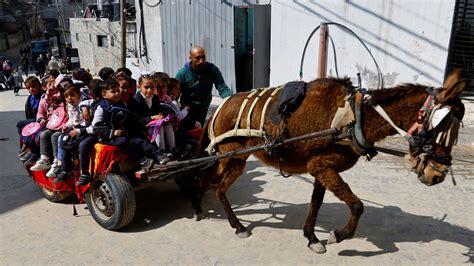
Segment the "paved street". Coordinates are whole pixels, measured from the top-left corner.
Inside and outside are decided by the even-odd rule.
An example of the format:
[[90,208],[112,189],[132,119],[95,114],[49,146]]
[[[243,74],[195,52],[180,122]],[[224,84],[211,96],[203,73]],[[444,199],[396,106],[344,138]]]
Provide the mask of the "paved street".
[[[459,143],[454,149],[453,171],[458,185],[454,187],[449,176],[444,183],[429,188],[419,182],[414,174],[409,173],[406,159],[381,154],[369,163],[363,159],[352,169],[341,175],[365,204],[365,210],[353,239],[327,246],[327,253],[318,256],[309,250],[301,229],[304,222],[312,188],[312,178],[308,175],[294,176],[287,179],[281,177],[277,170],[264,167],[254,159],[249,160],[245,173],[229,191],[228,197],[237,215],[253,233],[249,239],[240,239],[235,235],[214,195],[208,191],[203,203],[207,218],[196,223],[188,199],[184,197],[173,182],[163,183],[137,193],[137,210],[135,218],[131,224],[119,232],[106,231],[96,224],[83,204],[78,205],[79,217],[72,216],[72,205],[51,203],[42,197],[36,186],[27,175],[16,155],[18,151],[18,140],[15,125],[16,121],[22,119],[27,90],[20,90],[21,96],[15,97],[12,91],[0,92],[0,136],[1,140],[0,183],[0,264],[205,264],[285,264],[290,265],[313,264],[377,265],[422,264],[437,265],[474,263],[474,137],[470,135],[474,128],[474,103],[468,103],[464,127],[461,131]],[[317,221],[316,234],[325,243],[331,230],[345,224],[348,218],[348,208],[328,192]],[[399,138],[390,138],[383,145],[406,148]]]

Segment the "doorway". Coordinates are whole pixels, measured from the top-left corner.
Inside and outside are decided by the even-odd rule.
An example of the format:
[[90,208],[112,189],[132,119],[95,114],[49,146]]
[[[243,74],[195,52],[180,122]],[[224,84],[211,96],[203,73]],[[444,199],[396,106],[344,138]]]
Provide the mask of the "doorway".
[[235,65],[236,87],[237,92],[245,91],[249,91],[255,88],[265,87],[269,87],[270,67],[270,45],[271,23],[271,10],[270,5],[255,5],[253,6],[244,6],[234,7],[234,57]]

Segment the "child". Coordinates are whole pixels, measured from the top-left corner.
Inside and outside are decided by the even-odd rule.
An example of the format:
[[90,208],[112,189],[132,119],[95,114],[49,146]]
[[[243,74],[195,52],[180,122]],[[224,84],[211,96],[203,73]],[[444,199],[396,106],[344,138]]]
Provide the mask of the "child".
[[[57,176],[59,177],[52,181],[55,182],[61,182],[68,178],[68,173],[70,170],[70,166],[69,162],[71,153],[70,150],[76,146],[71,146],[66,149],[64,146],[64,144],[70,136],[68,136],[68,132],[76,129],[83,128],[87,126],[87,121],[84,119],[80,110],[79,104],[83,99],[80,89],[74,85],[67,85],[64,92],[64,98],[67,105],[67,109],[68,119],[62,127],[62,134],[59,138],[58,159],[55,167],[51,167],[46,176],[51,178]],[[79,141],[76,141],[77,145],[79,144]],[[61,172],[58,172],[60,168]]]
[[108,85],[100,79],[93,79],[87,86],[88,88],[90,99],[83,100],[80,104],[81,111],[84,119],[90,124],[92,121],[93,116],[99,101],[103,99],[102,94],[102,88]]
[[80,88],[81,93],[86,96],[89,96],[89,92],[88,87],[89,84],[93,78],[91,74],[87,72],[84,68],[77,68],[79,69],[75,69],[72,73],[72,80],[75,85]]
[[118,82],[121,93],[121,100],[126,104],[128,104],[131,97],[135,94],[136,90],[137,89],[132,87],[132,86],[134,82],[133,81],[125,72],[119,72],[112,77]]
[[[27,99],[25,105],[25,113],[26,119],[18,121],[17,126],[18,131],[20,135],[23,127],[30,123],[35,121],[38,110],[40,100],[43,93],[39,79],[33,76],[30,76],[25,81],[25,86],[30,94]],[[37,146],[30,142],[27,146],[23,142],[20,155],[22,161],[25,161],[25,164],[29,165],[36,161],[39,157],[39,150]],[[26,151],[29,149],[31,151]]]
[[156,86],[156,90],[155,95],[157,95],[159,98],[161,102],[171,102],[171,98],[167,95],[167,87],[169,80],[169,75],[163,72],[154,72],[152,76]]
[[104,81],[111,79],[115,72],[112,68],[108,67],[104,67],[100,69],[98,73],[99,77]]
[[[69,137],[74,138],[76,137],[81,139],[79,145],[79,167],[81,174],[77,183],[79,185],[87,185],[90,181],[89,165],[90,161],[89,155],[94,145],[98,140],[97,136],[88,134],[87,129],[79,128],[75,128],[68,133]],[[94,117],[94,114],[98,106],[102,99],[102,90],[106,90],[108,88],[108,84],[99,79],[94,79],[88,84],[89,93],[92,99],[84,100],[78,104],[81,111],[83,119],[90,125]],[[69,169],[66,167],[62,168],[60,174],[53,182],[61,182],[70,178]]]
[[40,100],[37,118],[37,122],[47,127],[41,134],[40,141],[40,159],[29,169],[32,171],[36,171],[47,170],[51,168],[50,160],[51,148],[54,158],[53,164],[56,168],[57,158],[58,137],[61,135],[61,129],[67,118],[64,105],[64,101],[61,92],[66,85],[73,84],[71,80],[60,74],[55,80],[54,83],[50,82],[47,85],[47,90],[44,97]]
[[168,95],[170,98],[173,105],[177,107],[178,112],[176,112],[177,117],[180,121],[186,117],[189,111],[190,107],[186,105],[182,109],[179,101],[180,93],[180,84],[178,80],[174,78],[170,78],[168,83],[167,90]]
[[23,87],[23,83],[24,81],[22,76],[22,72],[20,68],[18,68],[14,70],[13,75],[14,93],[15,96],[18,96],[19,92],[19,90]]
[[[161,153],[157,157],[160,164],[164,164],[170,160],[170,156],[165,154],[165,150],[171,151],[175,146],[174,132],[171,124],[167,122],[165,115],[174,113],[172,109],[166,106],[161,104],[159,97],[156,94],[156,85],[155,81],[151,75],[142,75],[139,79],[139,83],[140,91],[131,98],[129,106],[131,111],[138,116],[138,120],[142,128],[147,128],[147,135],[151,138],[151,142],[155,142]],[[155,127],[150,127],[150,123],[156,123]]]
[[[89,135],[96,135],[101,143],[125,148],[129,152],[131,148],[129,144],[128,134],[132,139],[135,135],[136,126],[131,118],[128,110],[126,106],[121,100],[121,95],[118,83],[112,79],[105,81],[102,87],[102,95],[104,99],[99,102],[95,111],[91,126],[84,128],[71,130],[69,134],[70,137]],[[81,176],[76,184],[79,186],[87,185],[91,180],[90,174],[86,170],[89,165],[84,163],[87,161],[92,146],[88,144],[85,149],[81,149],[84,140],[80,145]],[[148,170],[153,166],[153,160],[141,156],[137,157],[132,153],[127,154],[133,158],[138,158],[142,167]]]

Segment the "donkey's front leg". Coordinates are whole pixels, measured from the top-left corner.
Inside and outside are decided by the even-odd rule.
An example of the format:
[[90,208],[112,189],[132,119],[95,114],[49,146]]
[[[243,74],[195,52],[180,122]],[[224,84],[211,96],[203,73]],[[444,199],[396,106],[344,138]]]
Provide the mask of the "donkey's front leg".
[[243,172],[245,167],[246,161],[246,156],[244,159],[240,158],[233,158],[221,160],[218,170],[218,176],[217,180],[221,180],[214,188],[216,195],[222,206],[228,219],[231,226],[236,229],[236,234],[241,238],[246,238],[250,236],[250,232],[240,222],[233,211],[226,197],[225,192]]
[[326,249],[316,236],[314,232],[314,229],[318,213],[323,201],[325,193],[325,189],[319,181],[315,178],[313,191],[311,201],[309,206],[307,218],[303,228],[304,236],[309,240],[308,247],[313,251],[317,253],[325,253]]
[[363,212],[363,204],[360,200],[351,190],[347,183],[344,182],[338,173],[334,170],[330,168],[326,168],[321,175],[318,175],[318,178],[325,187],[329,190],[333,192],[336,197],[345,202],[351,211],[351,215],[349,220],[347,224],[341,229],[331,231],[327,244],[338,243],[345,239],[352,238],[354,234],[358,224],[359,219]]

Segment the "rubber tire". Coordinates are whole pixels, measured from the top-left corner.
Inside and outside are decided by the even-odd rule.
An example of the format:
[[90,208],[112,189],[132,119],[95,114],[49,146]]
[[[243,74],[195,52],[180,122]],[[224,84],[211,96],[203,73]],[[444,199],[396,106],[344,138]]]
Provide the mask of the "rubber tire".
[[[126,177],[113,173],[111,173],[106,176],[104,180],[100,179],[95,179],[88,190],[85,194],[85,200],[89,210],[94,219],[99,225],[108,230],[117,230],[129,224],[133,220],[136,209],[136,203],[135,194],[132,186]],[[110,216],[102,212],[96,204],[96,202],[93,198],[94,192],[93,190],[98,190],[98,186],[105,184],[108,190],[109,199],[113,205],[113,210]]]
[[69,190],[57,191],[51,190],[48,188],[44,186],[39,186],[39,189],[42,194],[48,201],[56,203],[62,202],[71,197],[73,193],[73,192]]

